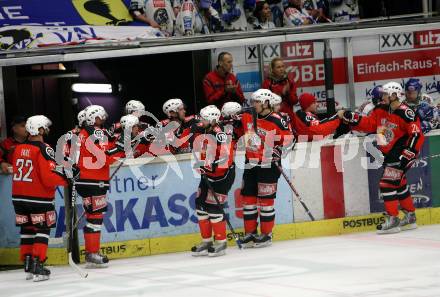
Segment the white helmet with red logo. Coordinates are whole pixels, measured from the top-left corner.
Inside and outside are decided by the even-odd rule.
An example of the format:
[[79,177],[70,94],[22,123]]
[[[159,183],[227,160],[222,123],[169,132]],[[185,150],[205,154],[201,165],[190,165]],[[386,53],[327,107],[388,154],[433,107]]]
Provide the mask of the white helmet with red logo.
[[200,110],[200,115],[201,119],[205,120],[211,123],[215,121],[216,122],[218,122],[220,118],[221,114],[220,110],[214,105],[209,105]]
[[35,136],[39,135],[39,128],[43,128],[47,134],[49,132],[49,128],[52,124],[52,123],[46,116],[42,115],[36,115],[28,118],[25,125],[26,130],[31,136]]
[[256,91],[251,95],[252,102],[253,101],[255,101],[260,102],[264,104],[267,100],[268,101],[270,105],[273,98],[273,93],[268,89],[260,89]]
[[236,115],[242,110],[242,106],[239,103],[235,102],[227,102],[222,106],[221,113],[224,117],[229,117],[235,115]]
[[403,90],[403,88],[399,83],[395,82],[389,82],[382,86],[382,88],[384,93],[389,94],[387,95],[391,96],[396,93],[396,97],[400,100],[398,101],[403,101],[405,98],[405,94]]
[[184,105],[182,100],[178,98],[174,98],[166,101],[163,105],[163,112],[168,116],[170,116],[170,112],[177,112],[179,108],[183,107]]

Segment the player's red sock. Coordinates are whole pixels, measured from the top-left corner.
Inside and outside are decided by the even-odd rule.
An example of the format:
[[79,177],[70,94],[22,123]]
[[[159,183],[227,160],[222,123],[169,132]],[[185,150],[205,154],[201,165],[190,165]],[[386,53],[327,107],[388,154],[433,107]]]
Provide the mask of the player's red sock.
[[23,261],[25,260],[26,255],[32,255],[33,253],[33,245],[23,244],[21,244],[20,247],[20,260]]
[[218,241],[225,241],[226,239],[226,222],[225,220],[221,220],[223,221],[213,223],[211,222],[214,233],[215,240]]
[[20,234],[20,260],[23,261],[25,260],[25,256],[28,255],[32,255],[33,253],[33,246],[35,234],[35,228],[33,227],[21,227]]
[[386,212],[391,216],[398,216],[399,212],[398,209],[399,201],[397,200],[394,200],[390,201],[384,201],[384,204]]
[[271,234],[275,223],[275,214],[274,203],[274,199],[263,199],[265,200],[260,199],[260,211],[261,233],[266,234]]
[[257,206],[257,198],[254,196],[243,196],[243,213],[244,225],[245,233],[251,233],[256,232],[257,228],[258,211]]
[[203,220],[199,220],[198,222],[201,235],[201,237],[205,240],[211,239],[212,235],[212,228],[211,223],[208,218]]
[[87,224],[84,228],[85,249],[87,253],[98,253],[100,249],[100,243],[101,231],[103,220],[103,213],[98,213],[92,214],[86,213]]
[[91,253],[98,253],[100,249],[100,237],[101,233],[99,232],[94,232],[92,233],[84,233],[85,244],[85,248],[86,252]]
[[402,208],[403,209],[409,212],[414,212],[415,210],[414,203],[413,205],[413,200],[411,196],[408,196],[408,197],[402,200],[400,200],[400,204]]
[[47,256],[48,240],[49,242],[50,229],[36,229],[36,232],[34,240],[33,249],[32,253],[33,257],[37,257],[43,262],[46,260]]
[[45,261],[45,260],[47,257],[47,253],[48,245],[43,243],[34,243],[32,253],[33,257],[37,257],[41,260],[39,261]]

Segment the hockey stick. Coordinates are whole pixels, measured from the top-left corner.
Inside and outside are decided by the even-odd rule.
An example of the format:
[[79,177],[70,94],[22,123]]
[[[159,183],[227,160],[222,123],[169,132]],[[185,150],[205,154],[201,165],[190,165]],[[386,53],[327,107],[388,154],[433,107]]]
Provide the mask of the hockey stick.
[[289,178],[280,165],[276,164],[277,167],[280,172],[283,176],[290,187],[298,199],[301,204],[312,221],[315,221],[315,219],[311,213],[309,209],[303,201],[299,194],[296,190],[293,184],[289,179]]
[[75,224],[74,223],[74,217],[75,209],[76,205],[75,205],[77,193],[76,190],[76,183],[74,179],[73,178],[71,179],[72,183],[71,206],[71,216],[70,220],[71,222],[69,240],[69,246],[68,261],[70,266],[83,278],[87,278],[88,274],[88,273],[82,270],[73,260],[72,254],[74,242],[73,237],[73,232]]
[[243,247],[240,240],[238,235],[235,231],[226,214],[222,205],[219,200],[217,195],[214,190],[212,185],[209,181],[205,174],[201,174],[201,178],[202,178],[209,189],[212,193],[216,202],[224,217],[230,230],[232,233],[235,241],[239,249],[241,250],[244,248]]
[[437,154],[433,155],[427,156],[417,159],[420,160],[426,160],[427,159],[440,157],[440,154]]

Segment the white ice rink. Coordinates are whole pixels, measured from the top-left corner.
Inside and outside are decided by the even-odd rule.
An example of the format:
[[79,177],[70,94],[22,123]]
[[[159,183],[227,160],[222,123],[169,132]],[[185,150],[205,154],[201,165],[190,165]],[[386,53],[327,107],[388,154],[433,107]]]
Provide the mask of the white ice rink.
[[332,296],[351,297],[369,297],[373,296],[388,297],[396,296],[403,297],[440,297],[440,225],[433,225],[394,235],[380,236],[373,233],[361,233],[350,235],[279,242],[275,242],[272,247],[261,249],[252,249],[241,251],[235,248],[229,249],[227,255],[219,258],[192,258],[189,253],[171,254],[111,261],[111,265],[108,269],[90,270],[88,279],[82,279],[69,267],[52,267],[52,279],[46,282],[36,283],[24,280],[24,273],[20,271],[0,272],[0,296],[46,297],[79,296],[150,296],[173,297],[188,296],[225,297],[246,296],[277,297],[281,296],[310,297]]

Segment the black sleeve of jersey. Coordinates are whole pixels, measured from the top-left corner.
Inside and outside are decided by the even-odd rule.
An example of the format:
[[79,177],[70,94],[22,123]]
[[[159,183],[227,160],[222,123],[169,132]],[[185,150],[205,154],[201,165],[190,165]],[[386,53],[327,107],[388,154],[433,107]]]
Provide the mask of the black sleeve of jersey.
[[265,119],[272,122],[278,126],[281,130],[289,130],[289,124],[281,115],[277,114],[273,114]]
[[297,117],[307,126],[309,127],[314,119],[306,114],[307,113],[302,110],[298,110],[296,113]]
[[416,120],[416,115],[414,111],[410,108],[409,107],[406,109],[398,108],[395,112],[398,116],[402,118],[404,121],[408,123],[413,122]]
[[333,115],[333,116],[320,120],[320,124],[321,124],[335,120],[339,120],[338,116],[337,115],[337,114]]
[[39,148],[41,153],[46,160],[51,161],[56,161],[55,158],[55,152],[53,148],[52,148],[47,144],[40,142],[42,143],[38,143]]

